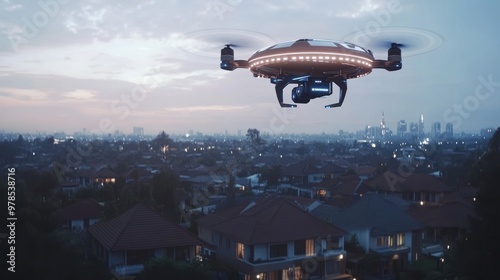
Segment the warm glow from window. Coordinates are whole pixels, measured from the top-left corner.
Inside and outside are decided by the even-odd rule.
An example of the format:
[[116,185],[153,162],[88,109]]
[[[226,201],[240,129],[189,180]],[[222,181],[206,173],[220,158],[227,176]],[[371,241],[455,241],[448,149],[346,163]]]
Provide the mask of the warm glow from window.
[[237,245],[237,257],[240,259],[244,259],[245,257],[245,245],[241,243],[238,242]]
[[306,256],[313,256],[314,254],[314,239],[310,239],[306,240]]

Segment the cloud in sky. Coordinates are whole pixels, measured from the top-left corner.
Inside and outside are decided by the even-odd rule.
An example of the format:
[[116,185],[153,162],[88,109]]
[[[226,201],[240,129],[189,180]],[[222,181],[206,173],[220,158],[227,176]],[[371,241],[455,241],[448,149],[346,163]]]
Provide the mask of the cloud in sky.
[[[500,4],[493,1],[481,5],[450,1],[372,0],[342,1],[232,1],[224,0],[202,1],[89,1],[43,0],[28,4],[0,0],[0,129],[8,131],[76,131],[98,127],[101,120],[110,119],[118,130],[130,132],[133,126],[143,126],[148,133],[155,134],[162,129],[171,133],[182,133],[192,129],[206,133],[245,130],[249,127],[267,130],[282,112],[277,103],[273,86],[268,80],[255,78],[246,70],[224,71],[219,68],[219,49],[234,39],[248,44],[235,50],[236,59],[246,59],[254,51],[274,43],[302,38],[326,38],[338,40],[354,32],[371,32],[376,37],[378,30],[394,28],[422,29],[439,35],[443,40],[438,49],[413,57],[403,57],[403,69],[398,72],[375,70],[369,76],[348,81],[348,92],[343,107],[329,110],[322,108],[336,98],[337,90],[331,97],[318,99],[287,112],[278,132],[336,132],[340,129],[351,131],[362,129],[367,125],[378,125],[383,111],[391,130],[400,119],[415,123],[422,112],[429,124],[433,122],[460,121],[460,130],[475,131],[488,126],[497,126],[500,114],[497,110],[500,74],[495,63],[500,57],[497,51],[500,41],[496,33],[500,22],[494,13],[500,8]],[[482,86],[489,94],[487,98],[479,99],[475,89]],[[285,98],[289,100],[291,86],[285,89]]]

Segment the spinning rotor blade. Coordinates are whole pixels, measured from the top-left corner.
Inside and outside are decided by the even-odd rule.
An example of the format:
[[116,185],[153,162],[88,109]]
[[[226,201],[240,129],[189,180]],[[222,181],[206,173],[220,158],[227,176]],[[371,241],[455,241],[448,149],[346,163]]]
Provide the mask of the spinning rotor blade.
[[372,51],[375,55],[382,55],[386,53],[389,48],[391,48],[393,43],[402,50],[405,57],[420,55],[434,50],[440,47],[444,39],[438,34],[428,30],[404,27],[384,27],[379,30],[373,31],[357,31],[347,35],[343,39],[344,41],[354,43]]
[[384,40],[380,40],[376,42],[374,42],[371,44],[369,45],[373,46],[374,49],[387,49],[395,45],[396,46],[403,49],[404,48],[411,48],[415,46],[415,44],[407,43],[400,43],[393,41]]

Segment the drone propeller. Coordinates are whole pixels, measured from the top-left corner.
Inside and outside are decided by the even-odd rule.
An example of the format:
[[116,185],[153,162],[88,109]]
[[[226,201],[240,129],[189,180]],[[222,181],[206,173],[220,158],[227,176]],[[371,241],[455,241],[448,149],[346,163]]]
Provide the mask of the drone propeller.
[[398,43],[393,41],[383,40],[379,40],[369,45],[373,46],[374,49],[385,49],[393,47],[405,48],[410,48],[414,47],[415,44],[409,43]]

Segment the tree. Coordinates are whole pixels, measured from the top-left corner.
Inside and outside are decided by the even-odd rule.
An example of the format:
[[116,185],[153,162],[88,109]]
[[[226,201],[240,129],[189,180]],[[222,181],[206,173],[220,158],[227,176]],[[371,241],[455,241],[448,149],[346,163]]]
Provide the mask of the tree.
[[170,139],[168,134],[165,133],[165,131],[163,131],[157,135],[155,139],[153,139],[152,144],[154,149],[156,150],[160,150],[172,144],[172,140]]
[[154,175],[152,181],[152,188],[151,192],[153,201],[153,205],[155,209],[156,209],[166,217],[172,219],[177,219],[180,215],[179,210],[176,198],[177,190],[179,183],[179,179],[178,175],[171,171],[162,171],[159,173]]
[[212,279],[211,276],[210,270],[203,266],[197,262],[190,263],[182,262],[176,262],[173,260],[166,258],[156,259],[150,261],[145,264],[144,269],[136,278],[138,280],[155,280],[174,279],[197,280],[207,280]]
[[476,216],[470,219],[470,231],[467,237],[457,243],[456,250],[452,250],[448,255],[451,264],[449,269],[463,279],[496,279],[498,272],[498,261],[497,256],[500,251],[500,214],[500,146],[500,128],[497,129],[489,143],[487,151],[483,154],[473,167],[470,176],[470,184],[478,187],[478,192],[476,196],[476,201],[474,205]]
[[282,167],[278,165],[275,165],[271,167],[263,170],[262,169],[261,176],[261,180],[267,183],[268,186],[277,186],[279,182],[283,175],[283,171]]
[[260,137],[260,131],[256,129],[249,128],[246,135],[249,141],[252,145],[262,145],[266,142]]

